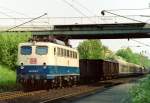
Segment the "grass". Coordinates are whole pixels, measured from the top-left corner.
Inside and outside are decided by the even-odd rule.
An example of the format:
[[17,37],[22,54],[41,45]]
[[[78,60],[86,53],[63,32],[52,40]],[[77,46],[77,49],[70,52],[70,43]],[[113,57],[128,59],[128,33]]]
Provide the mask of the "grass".
[[0,64],[0,84],[14,83],[15,83],[16,79],[16,73],[8,68],[4,66],[1,66]]
[[16,72],[11,70],[10,68],[0,65],[0,92],[8,91],[12,91],[17,89],[18,87],[16,83]]
[[132,101],[132,103],[150,103],[150,75],[147,76],[147,77],[139,81],[139,83],[131,88],[130,94]]

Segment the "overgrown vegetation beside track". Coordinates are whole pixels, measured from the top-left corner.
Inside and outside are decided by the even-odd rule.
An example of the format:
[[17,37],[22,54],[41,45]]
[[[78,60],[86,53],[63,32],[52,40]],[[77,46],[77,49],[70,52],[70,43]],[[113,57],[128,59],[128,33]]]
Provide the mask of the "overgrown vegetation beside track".
[[17,57],[18,51],[18,45],[19,43],[28,41],[29,37],[31,37],[31,33],[29,32],[21,33],[23,32],[9,32],[5,33],[0,33],[0,92],[14,90],[15,88],[15,90],[21,87],[17,84],[16,83],[16,74],[15,70],[16,70]]
[[132,87],[130,91],[130,95],[131,97],[132,103],[150,103],[150,75],[145,78],[139,81],[139,83]]
[[16,83],[16,75],[15,71],[13,71],[9,68],[5,66],[0,65],[0,92],[9,91],[11,91],[15,89],[15,90],[19,88],[21,87],[17,84]]
[[18,44],[21,42],[29,41],[28,40],[31,35],[31,33],[27,32],[24,33],[20,32],[9,32],[5,33],[0,33],[0,64],[5,65],[12,69],[13,70],[15,70],[16,62],[17,62],[17,58]]

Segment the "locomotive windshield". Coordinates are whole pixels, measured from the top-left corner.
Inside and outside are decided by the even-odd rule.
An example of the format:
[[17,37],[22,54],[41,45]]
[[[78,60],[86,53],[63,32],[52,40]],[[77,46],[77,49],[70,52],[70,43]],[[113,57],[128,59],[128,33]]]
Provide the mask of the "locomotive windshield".
[[36,54],[41,55],[46,55],[48,52],[48,47],[46,46],[37,46],[36,49]]
[[32,52],[32,47],[30,46],[22,46],[21,49],[21,54],[24,55],[30,55]]

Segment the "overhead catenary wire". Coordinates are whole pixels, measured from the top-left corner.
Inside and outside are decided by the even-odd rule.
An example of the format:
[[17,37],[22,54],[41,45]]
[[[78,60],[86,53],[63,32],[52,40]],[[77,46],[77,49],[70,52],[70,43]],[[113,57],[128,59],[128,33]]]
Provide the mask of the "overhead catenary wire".
[[[0,8],[6,11],[9,11],[10,13],[14,12],[13,13],[24,16],[25,17],[19,18],[17,18],[12,16],[7,13],[3,12],[0,11],[0,14],[2,14],[8,17],[10,17],[5,19],[15,19],[15,21],[19,20],[17,21],[23,21],[23,19],[33,19],[33,16],[32,18],[28,15],[24,13],[11,9],[7,7],[1,6],[0,4]],[[36,20],[36,23],[42,23],[39,21],[37,22]],[[31,25],[34,26],[34,25],[31,21]],[[48,19],[48,18],[47,17],[47,19]],[[45,23],[45,22],[44,21],[44,23]]]
[[129,20],[130,20],[141,23],[147,23],[145,22],[131,18],[121,15],[107,11],[108,10],[102,10],[101,13],[103,15],[105,15],[105,12],[110,14],[124,18],[128,19]]
[[138,8],[136,9],[109,9],[106,11],[129,11],[142,10],[150,10],[150,8]]
[[[7,18],[3,17],[0,17],[0,19],[33,19],[33,17],[14,17],[16,18],[12,17]],[[55,17],[48,17],[49,18],[83,18],[83,16],[77,16],[67,17],[63,16],[65,17],[59,17],[55,16],[57,17],[53,16]],[[150,16],[150,15],[123,15],[126,16],[132,16],[130,17],[136,16],[140,17],[140,16],[149,18]],[[88,16],[89,18],[96,17],[103,17],[101,16]],[[118,17],[116,16],[106,16],[109,17]],[[46,19],[47,17],[45,18],[40,18],[42,19]]]
[[138,43],[148,47],[150,47],[150,45],[144,43],[140,41],[133,39],[129,39],[131,40]]
[[[108,10],[104,10],[100,12],[102,13],[100,14],[104,14],[104,12],[106,12],[112,14],[116,16],[122,17],[136,22],[143,23],[147,23],[145,22],[131,18],[125,16],[119,15],[108,11],[112,11],[110,10],[106,11]],[[69,5],[78,12],[84,16],[89,17],[86,15],[81,11],[77,8],[75,7],[70,3],[66,0],[62,0]],[[118,9],[119,10],[126,10],[124,9]],[[95,21],[93,22],[97,24]],[[130,10],[132,9],[127,9]],[[136,10],[135,8],[134,10]],[[91,20],[90,19],[90,21],[91,21]],[[117,10],[117,9],[116,9],[116,10]]]
[[23,25],[31,22],[44,16],[48,14],[46,13],[45,13],[42,15],[37,17],[25,22],[18,25],[10,28],[5,31],[7,32],[11,30],[14,29]]
[[63,0],[63,1],[75,10],[79,13],[83,15],[84,16],[88,16],[85,14],[80,10],[70,3],[66,0]]
[[[128,19],[142,23],[146,23],[145,22],[134,19],[130,18],[120,15],[110,12],[106,10],[101,11],[101,13],[103,16],[105,11],[106,12],[114,15]],[[150,45],[143,43],[143,42],[132,39],[131,40],[143,45],[146,46],[150,47]]]
[[[10,12],[14,12],[18,14],[23,15],[26,17],[30,17],[22,13],[20,13],[11,9],[4,7],[0,6],[0,8],[4,9],[5,11],[6,9],[10,11]],[[16,20],[22,21],[20,19],[16,19],[16,18],[4,12],[0,11],[0,14],[4,15],[10,18],[14,18]]]
[[0,14],[4,15],[8,17],[12,17],[10,18],[14,17],[4,12],[0,11]]
[[29,16],[25,14],[12,9],[5,7],[0,5],[0,8],[6,10],[10,10],[8,11],[13,12],[19,15],[21,15],[25,17],[29,17]]
[[94,13],[89,9],[78,1],[76,0],[71,0],[81,7],[90,13],[96,16],[98,16]]
[[[112,14],[116,16],[122,17],[130,20],[142,23],[147,23],[145,22],[131,18],[125,16],[119,15],[108,11],[124,10],[141,10],[150,9],[148,8],[144,8],[142,9],[119,9],[105,10],[101,11],[101,12],[104,16],[104,12],[106,12]],[[63,1],[65,2],[77,11],[84,16],[87,16],[85,14],[80,11],[80,10],[76,8],[71,4],[65,0]],[[146,44],[136,40],[130,39],[137,42],[143,45],[150,47],[150,45]]]
[[[135,11],[135,10],[150,10],[150,8],[136,8],[136,9],[109,9],[105,11]],[[128,17],[124,16],[126,19],[134,20],[134,21],[141,22],[142,21],[136,20],[136,19],[128,18]],[[143,17],[150,17],[149,15],[138,15]],[[149,20],[146,20],[144,23],[147,23]],[[122,15],[119,15],[120,17],[124,17]],[[111,12],[111,14],[116,14]],[[142,22],[143,22],[143,21]]]
[[89,21],[90,21],[97,24],[97,22],[92,20],[85,14],[80,10],[73,5],[69,2],[66,0],[61,0],[70,6],[72,8],[85,17],[87,17]]

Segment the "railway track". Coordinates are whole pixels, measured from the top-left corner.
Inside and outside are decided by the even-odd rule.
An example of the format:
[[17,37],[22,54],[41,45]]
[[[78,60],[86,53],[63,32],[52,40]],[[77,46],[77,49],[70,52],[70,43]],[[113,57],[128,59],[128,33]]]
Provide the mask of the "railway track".
[[[79,86],[70,88],[58,89],[50,90],[49,92],[45,90],[38,91],[28,92],[18,91],[10,92],[0,93],[0,101],[8,101],[12,101],[18,98],[26,98],[30,97],[28,98],[33,97],[34,99],[36,94],[36,98],[38,98],[41,103],[46,103],[48,101],[57,100],[55,99],[62,98],[62,96],[67,97],[80,94],[83,93],[89,92],[96,89],[100,89],[102,86],[98,87],[94,87],[85,85],[82,86]],[[10,103],[12,102],[8,102]],[[24,103],[26,103],[25,101]]]
[[39,91],[29,92],[18,91],[10,92],[0,93],[0,101],[12,99],[25,96],[30,96],[41,93],[45,92],[44,89],[43,91]]
[[108,86],[109,87],[113,85],[125,83],[135,80],[137,80],[137,78],[121,78],[123,79],[119,79],[104,81],[102,81],[98,83],[94,84],[87,85],[75,86],[71,88],[56,89],[55,91],[55,89],[51,90],[48,91],[44,90],[29,92],[18,91],[10,92],[0,93],[0,103],[3,103],[4,100],[4,103],[47,103],[52,102],[54,103],[60,100],[62,100],[66,98],[74,97],[75,96],[79,96],[83,94],[94,93],[96,91],[101,90],[105,88],[105,90]]
[[[82,94],[82,93],[86,94],[90,92],[90,93],[100,89],[100,87],[98,88],[99,87],[92,89],[94,88],[92,88],[80,91],[78,91],[78,92],[65,95],[59,97],[51,98],[47,97],[49,98],[45,98],[45,100],[40,102],[41,103],[45,103],[54,102],[58,100],[60,100],[64,98],[67,98],[77,96]],[[101,86],[101,88],[102,88],[102,87]]]
[[80,89],[82,90],[78,90],[75,92],[70,93],[66,94],[59,95],[61,94],[58,95],[60,96],[56,96],[52,98],[53,97],[44,97],[43,101],[37,102],[40,103],[56,103],[65,100],[65,101],[67,100],[71,100],[72,102],[72,99],[80,98],[86,96],[94,94],[97,92],[105,90],[109,88],[110,87],[115,86],[113,85],[118,85],[124,83],[132,82],[138,79],[131,79],[131,78],[128,80],[127,81],[124,77],[123,79],[114,81],[112,80],[108,80],[107,82],[103,81],[99,82],[103,84],[102,85],[96,84],[93,86],[88,86],[88,90],[87,87],[83,88]]

